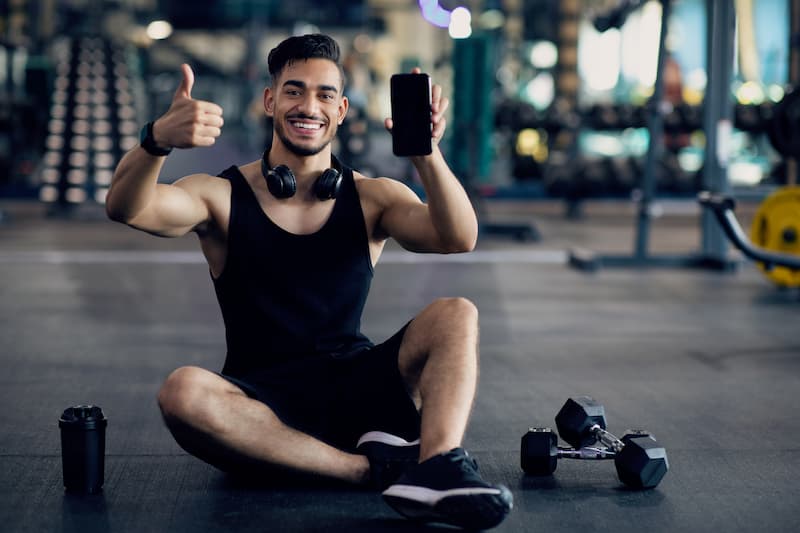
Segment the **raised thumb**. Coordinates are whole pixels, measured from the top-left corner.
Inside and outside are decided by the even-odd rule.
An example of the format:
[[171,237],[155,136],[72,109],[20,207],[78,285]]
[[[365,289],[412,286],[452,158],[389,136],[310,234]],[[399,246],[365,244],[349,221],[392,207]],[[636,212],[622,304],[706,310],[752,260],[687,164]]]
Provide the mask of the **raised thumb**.
[[175,94],[175,98],[191,98],[191,92],[194,82],[194,74],[191,68],[188,64],[184,63],[181,67],[183,78],[181,83],[178,87]]

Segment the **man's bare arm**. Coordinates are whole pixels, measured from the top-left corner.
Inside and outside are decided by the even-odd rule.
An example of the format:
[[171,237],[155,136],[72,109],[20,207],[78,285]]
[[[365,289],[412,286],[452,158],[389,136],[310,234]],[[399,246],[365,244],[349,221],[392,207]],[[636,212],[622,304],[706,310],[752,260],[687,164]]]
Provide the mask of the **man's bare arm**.
[[[188,176],[170,185],[157,183],[166,157],[152,155],[138,145],[125,155],[116,168],[106,201],[106,210],[110,218],[148,232],[164,236],[181,236],[209,218],[209,210],[204,198],[204,192],[211,177],[203,174]],[[167,148],[187,148],[212,145],[220,134],[223,121],[221,108],[215,104],[192,99],[191,94],[194,77],[189,65],[182,65],[183,80],[176,92],[169,110],[153,124],[153,136],[157,146]]]
[[[426,191],[427,203],[422,202],[406,187],[400,184],[386,187],[385,208],[378,223],[381,230],[398,241],[404,247],[412,251],[450,253],[471,251],[476,245],[478,233],[478,223],[474,209],[464,188],[452,172],[437,145],[446,128],[445,112],[449,103],[448,99],[442,96],[440,86],[434,84],[432,95],[432,137],[434,144],[432,155],[411,157]],[[392,128],[391,119],[386,119],[387,130]]]

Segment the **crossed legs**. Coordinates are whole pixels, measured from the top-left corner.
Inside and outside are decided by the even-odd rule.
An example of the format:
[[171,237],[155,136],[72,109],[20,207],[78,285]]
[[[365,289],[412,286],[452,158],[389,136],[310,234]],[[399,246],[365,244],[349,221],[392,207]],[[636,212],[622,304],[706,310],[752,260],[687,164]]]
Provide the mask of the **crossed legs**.
[[[182,367],[171,373],[159,391],[158,400],[166,425],[180,446],[193,455],[226,471],[263,466],[334,478],[359,484],[369,480],[369,464],[365,456],[347,453],[284,424],[268,406],[247,396],[241,389],[214,373],[195,367]],[[399,349],[398,368],[421,414],[420,461],[459,446],[465,432],[475,393],[477,377],[478,311],[471,302],[462,298],[444,298],[435,301],[423,310],[408,326]]]

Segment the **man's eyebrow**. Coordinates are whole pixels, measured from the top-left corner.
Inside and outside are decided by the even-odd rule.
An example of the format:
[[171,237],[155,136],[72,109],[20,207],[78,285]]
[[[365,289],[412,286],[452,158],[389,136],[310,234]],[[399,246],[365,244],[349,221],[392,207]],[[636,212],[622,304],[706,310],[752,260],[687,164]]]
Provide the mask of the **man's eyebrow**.
[[[297,87],[301,89],[306,89],[307,86],[305,82],[298,80],[294,80],[290,79],[285,81],[283,85],[286,86],[292,86]],[[323,91],[338,93],[338,89],[334,86],[330,85],[323,85],[318,85],[318,90]]]

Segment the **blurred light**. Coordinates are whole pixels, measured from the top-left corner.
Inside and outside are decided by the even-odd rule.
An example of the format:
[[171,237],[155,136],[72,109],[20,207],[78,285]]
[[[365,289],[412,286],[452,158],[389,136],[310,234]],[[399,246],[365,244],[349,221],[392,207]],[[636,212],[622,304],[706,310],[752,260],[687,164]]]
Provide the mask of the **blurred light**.
[[160,40],[168,38],[172,34],[173,28],[169,22],[162,20],[152,21],[147,27],[146,33],[149,38],[155,40]]
[[555,81],[552,75],[548,72],[544,72],[539,74],[526,85],[525,91],[525,95],[530,103],[536,108],[540,110],[547,109],[553,102],[555,95]]
[[541,163],[547,160],[548,155],[547,140],[547,135],[537,130],[528,128],[521,130],[518,134],[515,147],[517,155],[524,156],[528,156]]
[[65,105],[61,104],[54,104],[51,108],[51,117],[55,119],[61,119],[65,118],[67,109]]
[[49,135],[46,139],[46,146],[49,150],[53,150],[53,151],[62,149],[64,145],[64,140],[63,136],[59,135]]
[[94,155],[94,163],[95,167],[102,168],[110,168],[114,166],[115,162],[115,158],[109,153],[103,152],[99,152]]
[[121,134],[126,135],[134,135],[139,132],[139,128],[136,122],[129,120],[125,120],[119,123],[118,129]]
[[94,176],[94,180],[96,184],[101,185],[110,185],[113,175],[112,171],[108,169],[100,169],[95,171]]
[[93,150],[99,152],[103,152],[112,150],[113,146],[113,139],[109,136],[103,135],[101,136],[96,136],[93,141],[92,146]]
[[739,161],[731,164],[728,171],[729,177],[731,184],[751,186],[759,184],[764,176],[764,172],[761,166],[757,163],[743,161]]
[[516,151],[517,155],[521,155],[532,156],[539,142],[540,136],[536,130],[528,128],[520,130],[517,137],[516,146]]
[[602,156],[611,157],[623,155],[624,151],[624,147],[621,141],[617,135],[597,132],[585,135],[585,145],[588,152]]
[[72,131],[77,134],[84,135],[88,134],[90,130],[89,121],[82,119],[78,119],[73,121],[72,126]]
[[105,203],[108,192],[108,189],[104,188],[99,188],[97,189],[96,189],[94,197],[96,202],[103,204]]
[[785,94],[785,91],[783,87],[777,84],[771,84],[767,89],[767,94],[769,99],[773,102],[778,102],[782,100]]
[[87,177],[87,173],[85,170],[77,169],[71,169],[67,174],[67,182],[72,185],[82,185],[86,183]]
[[529,58],[530,61],[533,66],[539,69],[548,69],[553,67],[556,65],[558,58],[558,50],[555,44],[549,41],[537,41],[531,48]]
[[51,168],[47,168],[42,171],[41,177],[43,182],[50,184],[57,184],[60,178],[60,173],[55,169]]
[[96,119],[109,119],[110,115],[110,107],[106,105],[100,104],[95,106],[94,110],[92,112],[92,116]]
[[92,129],[94,134],[99,135],[105,135],[111,133],[111,122],[107,120],[96,120],[93,124]]
[[578,48],[579,60],[578,58],[579,71],[589,88],[594,91],[607,91],[615,87],[619,78],[621,68],[620,53],[620,47],[621,39],[619,30],[611,29],[603,33],[598,33],[590,23],[584,22]]
[[681,150],[677,157],[680,168],[689,173],[694,173],[699,171],[702,167],[704,158],[702,152],[698,150]]
[[128,105],[118,107],[118,118],[123,120],[134,119],[136,115],[136,111],[132,106]]
[[367,34],[359,34],[354,38],[353,45],[354,48],[358,53],[365,54],[369,53],[372,50],[373,44],[372,38]]
[[41,187],[39,195],[40,200],[44,202],[51,203],[56,201],[58,197],[58,190],[56,187],[49,185]]
[[60,152],[56,151],[47,151],[44,157],[45,164],[52,167],[55,167],[61,164],[62,156]]
[[758,83],[751,81],[747,81],[740,86],[736,91],[736,96],[739,103],[747,105],[750,104],[755,104],[757,105],[763,103],[765,96],[763,88]]
[[133,136],[124,136],[120,141],[120,148],[124,151],[128,151],[134,148],[139,142],[137,137]]
[[84,152],[72,152],[69,157],[69,163],[71,167],[79,168],[86,167],[89,160],[88,155]]
[[448,29],[449,35],[454,39],[460,39],[467,38],[472,34],[471,21],[471,13],[467,8],[459,7],[453,10],[450,17],[450,21]]
[[[88,105],[82,104],[78,104],[73,109],[73,117],[80,119],[88,119],[90,115],[91,111]],[[55,114],[52,115],[55,116]]]
[[451,13],[440,6],[438,0],[419,0],[419,5],[421,9],[422,15],[425,20],[438,27],[445,28],[449,28],[451,24]]
[[90,146],[90,142],[88,137],[80,135],[72,136],[71,143],[71,149],[79,151],[84,151],[88,150]]
[[320,31],[319,27],[313,24],[301,21],[296,23],[293,27],[292,33],[294,36],[298,36],[308,34],[312,34],[319,33]]
[[80,203],[86,200],[87,195],[85,189],[75,187],[71,187],[66,190],[65,197],[66,201],[72,203]]
[[59,134],[63,133],[65,130],[65,124],[64,120],[58,119],[49,120],[48,129],[50,133]]
[[478,19],[479,26],[484,29],[493,30],[501,28],[505,22],[505,17],[502,11],[498,9],[489,9],[481,14]]

